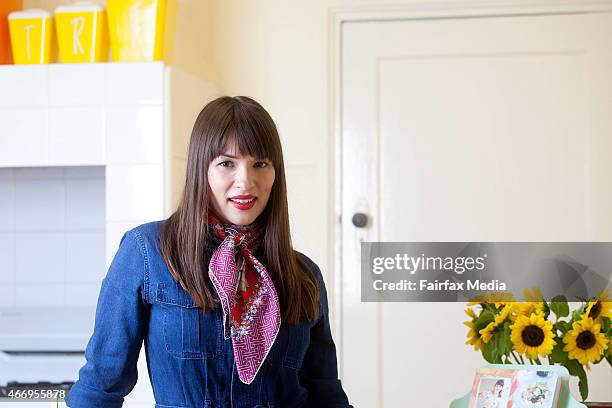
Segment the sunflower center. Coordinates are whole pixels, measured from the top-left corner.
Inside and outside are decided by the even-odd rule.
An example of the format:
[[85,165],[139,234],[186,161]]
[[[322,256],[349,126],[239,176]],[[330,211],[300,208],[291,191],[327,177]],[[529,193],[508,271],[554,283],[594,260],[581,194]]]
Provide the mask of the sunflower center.
[[587,350],[593,347],[596,343],[596,339],[593,333],[592,332],[587,330],[582,332],[578,335],[576,339],[576,343],[578,347],[584,350]]
[[521,334],[523,342],[528,346],[532,347],[536,347],[540,346],[543,342],[545,337],[544,332],[540,327],[534,325],[530,325],[525,327]]
[[588,317],[592,318],[593,319],[597,319],[599,316],[601,312],[602,306],[601,301],[597,301],[592,307],[589,313]]

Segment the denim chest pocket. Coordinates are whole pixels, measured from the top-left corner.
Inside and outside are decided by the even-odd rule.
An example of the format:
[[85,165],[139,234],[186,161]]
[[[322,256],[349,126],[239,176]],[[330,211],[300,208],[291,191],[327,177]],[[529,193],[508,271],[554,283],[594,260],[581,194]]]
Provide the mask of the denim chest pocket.
[[156,301],[163,307],[163,332],[166,351],[177,358],[190,359],[210,359],[218,356],[221,352],[223,347],[221,321],[219,314],[219,308],[212,310],[205,314],[195,303],[190,295],[176,282],[171,283],[161,282],[157,284]]

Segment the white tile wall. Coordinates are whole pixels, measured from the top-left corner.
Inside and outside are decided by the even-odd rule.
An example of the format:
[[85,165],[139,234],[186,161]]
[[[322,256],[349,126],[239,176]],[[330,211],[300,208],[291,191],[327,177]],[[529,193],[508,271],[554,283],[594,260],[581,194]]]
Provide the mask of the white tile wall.
[[48,159],[50,165],[103,165],[105,158],[105,113],[103,107],[62,107],[62,108],[49,108],[49,140]]
[[[40,108],[0,108],[0,122],[2,125],[2,130],[0,133],[0,167],[46,165],[48,160],[47,156],[48,144],[47,110]],[[0,87],[1,90],[0,95],[4,95],[4,89]]]
[[157,105],[162,104],[163,100],[164,84],[164,65],[160,62],[155,63],[115,63],[106,65],[106,80],[105,84],[106,94],[106,103],[110,105]]
[[16,180],[28,180],[44,178],[47,179],[61,179],[64,174],[64,169],[57,167],[25,167],[23,168],[18,168],[14,170]]
[[[78,175],[66,177],[65,188],[66,195],[65,198],[66,209],[65,214],[65,226],[68,230],[91,229],[98,229],[103,228],[104,219],[97,217],[92,217],[91,214],[105,214],[105,187],[101,182],[104,178],[104,172],[97,177],[91,178],[80,178]],[[104,169],[100,166],[99,169]],[[67,170],[72,168],[66,168]]]
[[102,106],[105,102],[105,70],[106,64],[91,64],[87,63],[83,64],[49,64],[49,105],[54,107],[79,106]]
[[66,176],[72,179],[82,179],[101,178],[105,178],[105,168],[101,166],[89,166],[85,167],[66,167],[63,169]]
[[[145,163],[163,163],[164,120],[163,116],[165,69],[162,62],[146,63],[53,64],[34,66],[0,66],[0,121],[4,129],[0,133],[0,167],[91,165]],[[106,158],[107,145],[112,151]],[[111,132],[106,131],[110,126]]]
[[13,169],[0,169],[0,225],[7,227],[5,228],[13,229],[15,223],[14,221],[15,217],[14,213],[15,209],[15,188],[14,173]]
[[126,221],[142,219],[156,220],[162,217],[163,213],[164,182],[162,165],[133,165],[110,165],[106,167],[106,199],[106,221]]
[[66,232],[65,236],[66,250],[65,282],[76,283],[96,284],[102,280],[105,270],[104,266],[105,260],[105,234],[99,228],[90,232],[84,231]]
[[132,106],[109,107],[106,114],[107,136],[107,164],[149,163],[154,164],[161,164],[163,160],[163,135],[164,131],[163,110],[162,105],[150,106]]
[[13,307],[15,304],[15,291],[14,286],[6,285],[0,285],[0,307],[3,308]]
[[4,65],[0,67],[0,99],[0,108],[11,107],[45,107],[48,102],[48,72],[47,65]]
[[16,283],[23,284],[62,283],[64,279],[64,274],[66,263],[65,249],[66,245],[65,238],[65,233],[58,229],[58,232],[16,232],[15,243],[15,263]]
[[68,306],[88,306],[92,305],[92,301],[96,302],[99,294],[101,282],[93,284],[67,284],[64,286],[65,290],[65,299],[64,304]]
[[15,284],[15,236],[13,233],[5,232],[0,232],[0,258],[2,261],[2,265],[0,268],[0,287],[6,287],[5,284]]
[[32,284],[28,285],[15,285],[15,307],[25,308],[32,307],[55,307],[64,305],[65,291],[64,284]]
[[98,297],[92,295],[104,275],[105,267],[105,167],[28,167],[11,169],[0,168],[0,258],[3,262],[0,266],[0,307],[38,307],[76,305],[94,305]]
[[40,179],[22,180],[17,181],[15,185],[15,228],[19,231],[55,231],[60,230],[64,227],[65,211],[65,184],[64,180],[47,177],[41,177]]

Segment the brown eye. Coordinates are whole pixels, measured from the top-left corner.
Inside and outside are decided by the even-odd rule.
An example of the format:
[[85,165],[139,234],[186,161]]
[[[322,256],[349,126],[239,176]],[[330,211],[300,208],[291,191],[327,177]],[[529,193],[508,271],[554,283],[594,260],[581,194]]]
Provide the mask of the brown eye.
[[261,168],[267,167],[269,164],[265,161],[259,161],[255,163],[255,166]]
[[218,165],[222,167],[230,167],[234,164],[230,161],[222,161],[224,162],[220,162]]

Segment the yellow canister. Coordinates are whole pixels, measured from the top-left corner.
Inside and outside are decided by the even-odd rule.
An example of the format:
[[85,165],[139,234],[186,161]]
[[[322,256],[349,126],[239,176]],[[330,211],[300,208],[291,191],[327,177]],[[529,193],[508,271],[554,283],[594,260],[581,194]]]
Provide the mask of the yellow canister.
[[157,61],[161,60],[171,63],[177,8],[177,0],[107,0],[107,8],[112,59],[114,61]]
[[55,18],[61,62],[68,63],[99,62],[107,61],[108,46],[106,14],[103,8],[94,2],[79,2],[73,4],[60,6],[55,9]]
[[15,64],[44,64],[54,62],[56,54],[56,48],[53,19],[50,13],[44,10],[36,9],[30,9],[26,10],[11,12],[9,15],[9,26],[13,56]]

